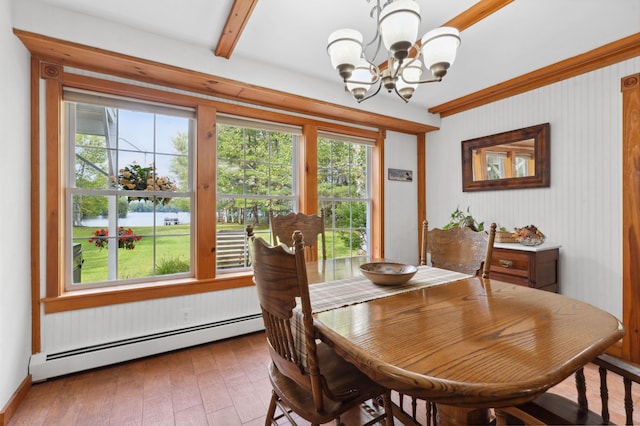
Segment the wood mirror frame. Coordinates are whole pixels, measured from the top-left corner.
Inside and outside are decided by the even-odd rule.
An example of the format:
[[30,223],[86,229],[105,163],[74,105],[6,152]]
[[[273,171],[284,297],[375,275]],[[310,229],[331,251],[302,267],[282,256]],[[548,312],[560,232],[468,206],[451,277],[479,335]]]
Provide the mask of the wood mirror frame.
[[[463,141],[461,145],[462,149],[462,183],[464,192],[473,191],[531,188],[550,186],[550,123],[542,124],[520,129]],[[474,151],[501,145],[527,141],[533,139],[533,175],[524,177],[510,177],[480,180],[474,179],[473,160]]]

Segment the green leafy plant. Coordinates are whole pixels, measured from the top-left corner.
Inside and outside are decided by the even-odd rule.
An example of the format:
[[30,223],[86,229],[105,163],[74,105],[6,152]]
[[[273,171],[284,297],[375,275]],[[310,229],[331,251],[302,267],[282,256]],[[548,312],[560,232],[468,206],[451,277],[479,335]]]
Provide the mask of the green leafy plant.
[[449,223],[442,228],[446,230],[451,229],[457,227],[469,227],[475,231],[484,231],[484,222],[478,223],[473,217],[470,212],[470,207],[467,207],[466,212],[461,210],[457,207],[455,211],[451,214]]
[[180,256],[174,256],[170,257],[163,257],[156,265],[156,273],[159,275],[164,275],[177,273],[184,272],[188,272],[190,269],[190,264],[188,260],[183,258]]

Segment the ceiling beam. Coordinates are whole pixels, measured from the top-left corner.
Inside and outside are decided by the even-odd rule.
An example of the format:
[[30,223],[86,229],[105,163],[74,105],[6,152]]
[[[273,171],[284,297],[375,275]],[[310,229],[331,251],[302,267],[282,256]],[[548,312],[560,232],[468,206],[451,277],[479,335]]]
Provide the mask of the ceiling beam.
[[442,26],[450,26],[462,31],[466,29],[499,10],[513,1],[514,0],[480,0],[470,8],[448,21]]
[[640,56],[640,32],[584,53],[550,65],[479,91],[430,108],[428,112],[445,117],[545,86],[570,78],[629,59]]
[[215,55],[229,59],[241,35],[243,30],[247,23],[253,10],[259,0],[234,0],[232,7],[215,49]]

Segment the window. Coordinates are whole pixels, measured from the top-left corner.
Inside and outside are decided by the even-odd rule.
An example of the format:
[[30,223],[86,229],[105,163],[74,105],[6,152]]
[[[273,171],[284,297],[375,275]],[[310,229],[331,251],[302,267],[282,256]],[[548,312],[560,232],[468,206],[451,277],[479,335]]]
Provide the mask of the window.
[[67,247],[72,254],[68,272],[67,290],[115,285],[178,277],[191,276],[192,242],[191,212],[193,203],[191,159],[194,144],[195,116],[194,110],[69,90],[63,94],[66,119],[65,134],[68,162],[65,204],[69,229]]
[[[290,211],[318,212],[321,204],[329,202],[327,231],[339,230],[347,240],[353,230],[365,238],[367,254],[381,256],[381,212],[369,203],[370,195],[365,195],[366,226],[344,224],[344,204],[360,202],[353,189],[332,191],[326,200],[318,200],[317,170],[318,128],[345,130],[345,126],[173,92],[77,75],[63,70],[64,81],[46,78],[46,134],[41,139],[32,164],[35,171],[41,157],[47,161],[44,173],[36,178],[42,216],[32,224],[42,243],[37,246],[45,267],[34,272],[43,276],[46,288],[44,310],[49,313],[252,286],[251,274],[247,268],[245,224],[258,224],[257,233],[269,241],[268,208],[280,214]],[[361,193],[377,192],[381,181],[379,151],[372,142],[380,139],[380,131],[347,128],[349,136],[323,135],[328,140],[366,146],[367,164],[376,163],[376,170],[366,170],[377,184]],[[236,249],[234,264],[218,265],[218,259]],[[353,169],[355,162],[338,160],[334,146],[332,164]],[[136,173],[143,174],[148,186],[134,184]],[[341,253],[364,253],[364,249],[343,249]],[[349,223],[356,207],[349,205]]]
[[325,227],[327,250],[327,257],[335,258],[363,255],[370,253],[369,242],[371,216],[370,177],[369,173],[372,141],[359,140],[337,135],[319,133],[317,154],[318,160],[318,205],[324,210],[327,223]]
[[530,165],[533,165],[534,160],[532,154],[516,154],[515,163],[516,177],[523,177],[532,176],[534,173],[533,169],[530,173]]
[[245,226],[250,223],[254,228],[254,233],[270,241],[268,210],[273,209],[276,214],[284,213],[297,210],[297,184],[297,149],[300,132],[299,128],[271,123],[264,123],[224,116],[218,117],[217,136],[217,242],[216,257],[217,269],[222,270],[247,267],[248,263],[245,236]]
[[497,179],[501,179],[505,178],[505,169],[504,167],[505,161],[508,161],[506,154],[502,153],[494,152],[487,152],[486,158],[487,166],[487,179],[492,180]]

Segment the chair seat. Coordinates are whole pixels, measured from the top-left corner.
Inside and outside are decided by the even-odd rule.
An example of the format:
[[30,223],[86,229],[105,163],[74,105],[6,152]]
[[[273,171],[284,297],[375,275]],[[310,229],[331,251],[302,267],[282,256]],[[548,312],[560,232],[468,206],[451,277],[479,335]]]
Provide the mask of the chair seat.
[[317,347],[320,369],[333,393],[337,395],[349,395],[344,401],[335,401],[324,396],[324,412],[316,411],[311,393],[300,386],[292,380],[281,374],[272,362],[269,367],[269,377],[274,390],[284,403],[300,416],[314,424],[330,422],[340,414],[360,404],[363,400],[375,398],[386,392],[384,388],[374,382],[362,373],[354,366],[338,356],[332,348],[325,344],[320,342]]

